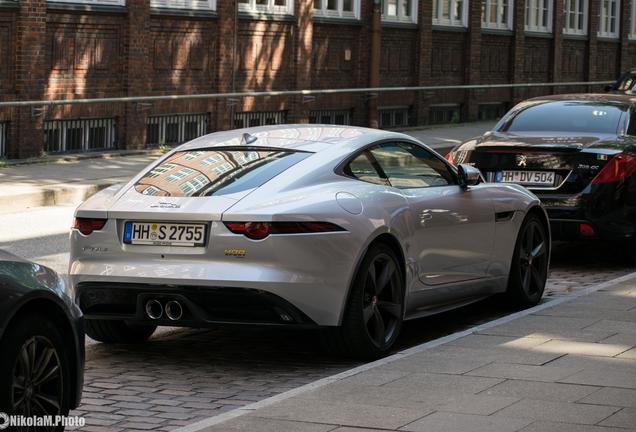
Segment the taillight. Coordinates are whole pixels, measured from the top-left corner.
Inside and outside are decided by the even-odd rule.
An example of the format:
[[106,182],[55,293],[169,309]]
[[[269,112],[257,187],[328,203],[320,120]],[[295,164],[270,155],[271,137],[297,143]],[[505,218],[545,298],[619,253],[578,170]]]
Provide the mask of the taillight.
[[592,181],[592,183],[611,183],[620,181],[631,175],[636,169],[636,157],[625,154],[619,154],[615,156],[608,162],[606,164]]
[[335,224],[326,222],[225,222],[226,227],[234,234],[242,234],[251,239],[256,240],[260,240],[265,238],[271,234],[294,234],[313,233],[336,232],[346,231],[343,228]]
[[75,218],[72,228],[77,230],[84,235],[90,235],[94,231],[98,231],[102,229],[106,223],[108,219],[88,218]]
[[454,165],[455,165],[454,151],[450,151],[445,157],[446,160],[450,163]]

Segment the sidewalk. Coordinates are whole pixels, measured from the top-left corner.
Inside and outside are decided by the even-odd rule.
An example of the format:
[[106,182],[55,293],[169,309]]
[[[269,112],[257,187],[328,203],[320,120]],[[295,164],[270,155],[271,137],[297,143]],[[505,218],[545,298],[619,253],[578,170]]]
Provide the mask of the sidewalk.
[[562,298],[473,329],[416,347],[379,361],[278,396],[184,428],[180,431],[232,432],[247,431],[325,432],[418,431],[443,432],[548,432],[603,432],[636,430],[636,273],[568,297]]
[[[160,155],[155,152],[143,155],[117,156],[106,158],[86,158],[68,162],[53,162],[11,166],[0,169],[0,211],[18,211],[31,207],[61,204],[78,204],[97,191],[110,185],[126,181]],[[462,141],[481,134],[492,127],[493,122],[478,122],[459,125],[444,126],[435,128],[405,131],[406,133],[423,141],[443,154]]]

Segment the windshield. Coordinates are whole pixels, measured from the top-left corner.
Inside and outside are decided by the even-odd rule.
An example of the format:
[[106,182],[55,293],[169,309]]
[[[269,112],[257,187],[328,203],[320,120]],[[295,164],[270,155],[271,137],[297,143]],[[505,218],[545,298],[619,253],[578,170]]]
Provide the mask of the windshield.
[[502,129],[502,131],[514,132],[521,131],[526,132],[539,131],[562,132],[575,132],[614,134],[618,132],[621,116],[628,108],[616,103],[606,102],[608,103],[576,101],[560,101],[543,103],[526,108],[513,117]]
[[312,153],[282,150],[260,149],[226,149],[220,149],[177,152],[146,173],[135,185],[136,191],[145,195],[185,197],[199,196],[226,195],[258,187],[310,155]]

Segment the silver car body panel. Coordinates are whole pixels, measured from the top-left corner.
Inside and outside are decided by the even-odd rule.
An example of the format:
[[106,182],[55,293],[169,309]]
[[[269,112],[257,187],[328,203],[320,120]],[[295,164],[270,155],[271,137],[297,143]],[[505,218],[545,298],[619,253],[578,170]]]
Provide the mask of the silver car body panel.
[[[400,246],[405,268],[405,319],[413,318],[437,312],[505,290],[516,238],[525,215],[532,208],[541,208],[538,198],[523,187],[503,184],[482,184],[465,189],[457,185],[416,189],[398,189],[364,182],[337,174],[336,167],[356,152],[374,143],[387,140],[423,144],[404,134],[355,127],[291,125],[264,127],[215,133],[182,145],[150,165],[127,184],[110,187],[96,194],[78,207],[76,217],[109,218],[104,228],[86,236],[72,229],[69,275],[74,287],[82,282],[139,283],[154,285],[188,285],[213,289],[220,287],[252,288],[272,293],[291,303],[319,325],[334,326],[340,323],[357,266],[369,245],[381,235],[391,235]],[[159,197],[142,195],[132,187],[144,174],[176,151],[243,145],[245,132],[259,139],[251,145],[316,152],[257,188],[231,195],[204,197]],[[208,242],[206,247],[168,247],[123,244],[123,225],[128,220],[205,222],[208,226]],[[259,221],[318,221],[335,223],[347,231],[311,234],[272,235],[262,240],[253,240],[230,232],[223,221],[236,222]],[[225,250],[246,250],[243,257],[227,256]],[[507,216],[497,221],[497,215]]]

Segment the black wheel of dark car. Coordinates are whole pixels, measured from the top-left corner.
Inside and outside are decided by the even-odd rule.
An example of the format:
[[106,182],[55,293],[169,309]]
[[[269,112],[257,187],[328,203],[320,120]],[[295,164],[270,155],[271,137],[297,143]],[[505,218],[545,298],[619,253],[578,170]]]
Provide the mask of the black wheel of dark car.
[[87,335],[94,340],[105,343],[138,343],[143,342],[149,339],[157,328],[157,325],[146,325],[129,323],[125,321],[117,320],[91,320],[87,319],[85,322],[85,330]]
[[339,351],[352,356],[367,359],[380,357],[388,352],[393,345],[401,330],[403,313],[404,287],[403,279],[397,258],[391,248],[383,244],[376,244],[371,247],[362,262],[353,283],[341,327],[336,330],[336,334],[326,335],[335,342]]
[[508,299],[516,306],[529,307],[538,304],[542,297],[547,279],[549,259],[549,238],[545,227],[539,218],[534,215],[529,215],[524,222],[519,232],[512,261],[507,292]]
[[[28,315],[20,318],[20,324],[10,327],[3,341],[4,352],[0,356],[0,411],[8,414],[28,416],[54,416],[67,415],[70,409],[72,383],[71,378],[71,354],[55,324],[39,315]],[[63,428],[50,427],[37,430],[62,430]]]

